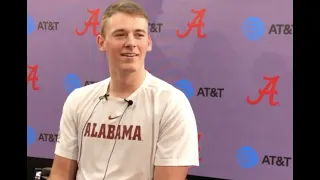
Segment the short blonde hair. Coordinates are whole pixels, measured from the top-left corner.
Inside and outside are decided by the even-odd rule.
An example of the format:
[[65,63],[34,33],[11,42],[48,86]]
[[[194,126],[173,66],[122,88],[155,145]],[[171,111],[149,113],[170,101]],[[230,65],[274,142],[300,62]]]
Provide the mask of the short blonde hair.
[[108,8],[104,11],[101,24],[101,34],[104,38],[105,36],[105,25],[107,21],[107,19],[113,16],[114,14],[119,12],[127,14],[134,16],[142,17],[146,19],[148,21],[149,19],[143,7],[141,6],[137,3],[131,0],[120,0],[120,1],[113,3],[107,7]]

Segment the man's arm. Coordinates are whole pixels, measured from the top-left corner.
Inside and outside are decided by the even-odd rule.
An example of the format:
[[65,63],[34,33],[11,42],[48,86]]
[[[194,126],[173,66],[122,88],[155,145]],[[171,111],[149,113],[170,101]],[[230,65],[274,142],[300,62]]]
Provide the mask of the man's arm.
[[157,143],[156,157],[155,161],[154,176],[154,180],[185,180],[190,166],[199,166],[198,139],[198,135],[196,122],[192,108],[188,100],[184,94],[180,91],[172,96],[164,107],[163,114],[160,124],[160,130],[159,139]]
[[76,112],[76,100],[75,95],[78,90],[74,90],[68,97],[64,105],[60,123],[60,128],[55,151],[55,154],[52,167],[50,174],[49,180],[75,180],[76,178],[77,167],[78,149],[78,126]]
[[50,174],[49,180],[74,180],[76,179],[77,165],[77,161],[71,159],[65,158],[61,156],[55,154],[53,164]]
[[187,175],[189,167],[185,166],[155,166],[154,175],[154,180],[186,180]]

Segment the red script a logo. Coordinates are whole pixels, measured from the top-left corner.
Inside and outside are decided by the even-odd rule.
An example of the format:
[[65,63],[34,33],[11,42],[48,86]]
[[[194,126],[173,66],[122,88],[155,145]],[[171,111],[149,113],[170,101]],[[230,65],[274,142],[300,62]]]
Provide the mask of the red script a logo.
[[195,13],[196,15],[192,21],[190,25],[189,21],[187,25],[189,27],[185,33],[180,33],[179,29],[178,31],[177,29],[176,33],[179,38],[184,38],[188,36],[192,30],[192,29],[197,28],[197,36],[200,38],[205,38],[206,36],[206,34],[204,34],[201,32],[202,28],[205,25],[203,20],[206,10],[205,8],[204,8],[200,10],[196,10],[192,9],[192,13]]
[[99,18],[100,9],[98,8],[94,10],[87,9],[89,10],[87,10],[91,15],[88,20],[84,22],[85,27],[84,28],[82,32],[79,32],[78,28],[75,29],[75,33],[79,36],[82,36],[83,35],[88,31],[89,27],[92,27],[93,35],[95,36],[99,35],[99,32],[97,30],[97,26],[99,25],[98,16]]
[[38,90],[41,88],[37,86],[36,83],[38,80],[37,72],[38,68],[38,65],[27,65],[27,68],[30,70],[27,76],[27,83],[31,82],[32,84],[32,89],[34,90]]
[[266,80],[269,82],[265,85],[264,89],[259,89],[259,95],[256,100],[250,100],[250,98],[248,95],[246,99],[249,104],[254,105],[259,103],[263,98],[266,94],[269,95],[269,103],[271,106],[275,106],[279,104],[279,102],[278,101],[274,101],[274,95],[278,93],[278,91],[276,89],[276,85],[278,81],[279,77],[280,76],[268,77],[264,76],[264,80]]

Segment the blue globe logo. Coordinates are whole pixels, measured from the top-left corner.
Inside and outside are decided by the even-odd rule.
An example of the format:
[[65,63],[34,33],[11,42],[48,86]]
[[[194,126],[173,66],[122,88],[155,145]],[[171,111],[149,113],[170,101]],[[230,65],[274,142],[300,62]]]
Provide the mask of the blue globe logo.
[[246,168],[252,168],[256,166],[259,162],[259,160],[258,153],[251,147],[247,146],[243,146],[237,150],[236,157],[237,163],[241,166],[239,167]]
[[29,126],[27,126],[27,145],[30,145],[34,143],[36,139],[36,134],[33,128]]
[[35,31],[36,27],[36,25],[34,21],[31,16],[27,16],[27,35],[29,35],[33,32]]
[[74,90],[81,87],[81,82],[79,78],[76,74],[68,74],[65,78],[64,83],[64,87],[67,93],[69,93],[69,94]]
[[246,19],[242,25],[242,32],[245,37],[249,40],[254,41],[258,40],[263,36],[265,29],[265,25],[263,21],[260,18],[256,17],[250,17]]
[[179,89],[185,94],[188,99],[191,99],[194,94],[194,89],[191,82],[187,80],[179,80],[175,85],[175,87]]

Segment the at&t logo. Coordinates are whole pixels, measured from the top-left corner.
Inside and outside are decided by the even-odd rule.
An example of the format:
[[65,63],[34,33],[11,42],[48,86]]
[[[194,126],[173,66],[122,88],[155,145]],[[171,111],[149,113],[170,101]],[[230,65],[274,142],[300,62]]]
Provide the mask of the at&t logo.
[[36,133],[34,129],[30,126],[27,126],[27,145],[30,145],[34,143],[36,139]]
[[57,31],[58,29],[59,22],[58,21],[46,20],[35,21],[31,16],[27,15],[27,35],[31,35],[35,30],[44,31]]
[[36,27],[36,26],[35,22],[31,16],[27,16],[27,35],[29,35],[33,32],[35,31]]
[[81,87],[81,81],[79,77],[75,74],[69,74],[65,77],[64,81],[64,85],[65,91],[69,94],[74,90]]
[[248,40],[253,41],[259,40],[264,34],[265,30],[265,25],[263,21],[260,18],[256,17],[249,17],[243,22],[242,27],[242,32],[243,34]]
[[252,168],[256,166],[259,162],[259,157],[257,152],[256,151],[256,150],[249,146],[243,146],[237,150],[236,157],[237,163],[241,166],[239,167],[246,168]]
[[245,168],[252,168],[258,165],[258,164],[270,166],[275,166],[283,168],[283,167],[290,168],[292,167],[292,158],[291,156],[277,155],[271,153],[263,154],[259,157],[257,151],[253,148],[249,146],[244,146],[240,148],[239,148],[236,153],[236,160],[240,167]]
[[189,100],[193,97],[194,93],[194,89],[192,83],[190,81],[186,80],[179,80],[175,85],[175,87],[179,89],[183,92],[184,92],[184,93]]

